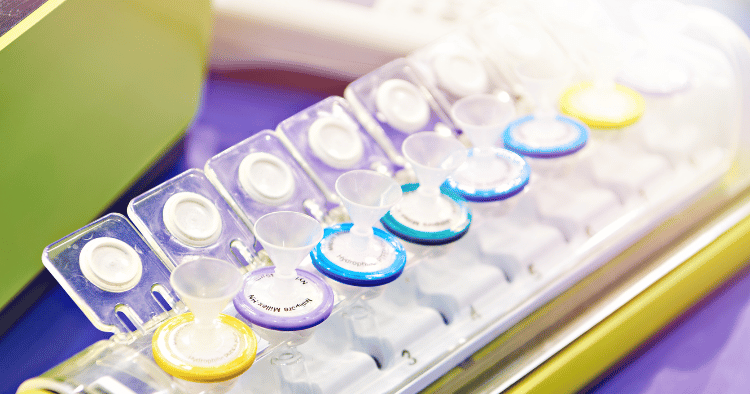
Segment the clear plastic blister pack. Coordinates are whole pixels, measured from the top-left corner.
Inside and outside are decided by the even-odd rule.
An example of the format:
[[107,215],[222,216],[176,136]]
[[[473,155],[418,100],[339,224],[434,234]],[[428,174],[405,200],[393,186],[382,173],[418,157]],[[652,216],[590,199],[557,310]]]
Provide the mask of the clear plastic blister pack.
[[[527,93],[523,84],[515,73],[515,67],[525,61],[544,58],[551,59],[561,56],[565,56],[558,44],[539,19],[535,18],[529,9],[515,10],[503,10],[489,14],[469,26],[467,34],[487,58],[491,66],[507,83],[511,95],[515,98],[525,98]],[[521,102],[524,106],[528,104]]]
[[477,94],[496,94],[503,95],[510,101],[508,82],[492,67],[487,58],[465,32],[451,34],[442,38],[438,41],[409,55],[408,59],[414,66],[437,102],[445,109],[450,109],[455,102],[464,97]]
[[272,131],[262,131],[209,159],[205,167],[205,173],[250,229],[258,218],[268,213],[281,210],[288,210],[306,213],[314,210],[321,213],[324,208],[326,200],[322,193],[308,177]]
[[102,392],[122,394],[183,394],[184,392],[173,380],[171,376],[158,367],[149,357],[143,355],[140,351],[144,345],[142,340],[137,343],[124,344],[112,341],[98,341],[85,349],[66,362],[50,370],[35,380],[25,382],[19,388],[19,392],[37,390],[53,390],[60,393],[81,394],[93,392]]
[[[174,266],[195,256],[218,258],[241,266],[231,245],[236,239],[263,244],[264,260],[277,264],[247,272],[240,289],[222,292],[222,303],[237,294],[221,321],[237,329],[247,322],[263,341],[252,366],[223,386],[191,386],[190,392],[219,392],[390,393],[419,391],[538,309],[567,290],[691,204],[718,187],[732,162],[749,125],[740,105],[747,96],[748,81],[737,69],[750,55],[730,45],[719,45],[721,34],[704,36],[700,8],[684,13],[692,30],[654,31],[663,21],[632,22],[661,4],[638,3],[632,14],[610,18],[607,9],[589,1],[560,2],[542,1],[527,5],[511,5],[407,57],[391,62],[351,83],[342,97],[330,97],[280,123],[276,131],[263,131],[209,159],[204,174],[193,169],[132,200],[128,212],[153,248]],[[141,339],[150,336],[165,309],[152,297],[153,283],[163,284],[171,306],[177,298],[169,285],[169,271],[124,217],[110,214],[45,249],[45,264],[98,328],[114,332],[129,332],[113,313],[127,304],[137,318],[137,351],[150,356],[152,348]],[[114,265],[91,263],[89,242],[118,252]],[[175,286],[198,310],[205,297]],[[408,168],[421,184],[400,182],[397,169]],[[475,146],[470,151],[455,139],[458,126]],[[182,313],[162,338],[193,318]],[[143,262],[141,272],[125,261],[135,255]],[[668,45],[668,52],[651,48]],[[347,209],[348,215],[332,214]]]
[[420,80],[413,66],[405,59],[397,59],[352,82],[345,90],[344,96],[352,105],[359,120],[380,144],[394,162],[403,165],[403,160],[398,152],[404,139],[415,132],[426,131],[437,131],[444,135],[450,135],[454,133],[453,125]]
[[167,181],[132,200],[128,207],[128,215],[135,225],[150,242],[155,249],[172,268],[186,260],[194,259],[200,256],[211,257],[233,262],[241,268],[252,264],[255,241],[254,237],[243,223],[239,219],[228,204],[208,180],[201,170],[191,169]]
[[[695,166],[722,154],[715,151],[731,145],[730,137],[721,131],[735,126],[737,119],[722,109],[732,108],[731,98],[738,96],[737,86],[733,83],[731,65],[718,50],[698,41],[684,37],[674,37],[668,50],[664,49],[649,48],[650,44],[646,42],[631,60],[625,64],[618,76],[620,82],[631,87],[642,94],[647,108],[636,137],[646,150],[663,155],[676,167],[688,162]],[[666,83],[655,81],[644,74],[644,67],[654,72],[671,76]]]
[[[158,316],[164,314],[175,305],[176,296],[169,283],[169,271],[164,263],[152,250],[133,226],[123,215],[109,214],[44,249],[42,259],[46,267],[97,328],[105,332],[122,333],[148,328]],[[154,294],[158,295],[169,304],[165,306]]]
[[[391,176],[395,173],[395,167],[382,150],[357,120],[349,103],[341,97],[330,97],[281,122],[278,126],[277,131],[287,136],[295,148],[310,166],[315,175],[320,178],[329,194],[335,195],[335,182],[340,175],[348,171],[358,169],[370,169]],[[330,202],[338,199],[327,196]]]

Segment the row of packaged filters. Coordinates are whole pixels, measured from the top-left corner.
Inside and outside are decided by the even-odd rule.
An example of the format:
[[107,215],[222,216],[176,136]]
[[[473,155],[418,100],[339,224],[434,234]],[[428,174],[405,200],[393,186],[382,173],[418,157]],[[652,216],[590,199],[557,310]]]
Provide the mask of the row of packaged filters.
[[[99,342],[41,377],[27,381],[18,391],[36,388],[62,392],[150,393],[301,392],[309,393],[386,392],[398,389],[554,279],[583,260],[587,252],[643,229],[630,223],[656,221],[656,212],[668,211],[720,177],[731,154],[731,126],[726,110],[734,98],[732,69],[721,54],[698,42],[670,35],[669,50],[646,39],[637,40],[640,50],[627,52],[620,41],[602,46],[583,60],[533,20],[496,14],[405,58],[393,61],[351,83],[342,97],[330,97],[282,122],[275,131],[263,131],[212,157],[202,170],[191,169],[130,201],[128,217],[111,213],[44,249],[44,264],[98,328],[117,334],[111,340]],[[605,30],[600,37],[625,39]]]

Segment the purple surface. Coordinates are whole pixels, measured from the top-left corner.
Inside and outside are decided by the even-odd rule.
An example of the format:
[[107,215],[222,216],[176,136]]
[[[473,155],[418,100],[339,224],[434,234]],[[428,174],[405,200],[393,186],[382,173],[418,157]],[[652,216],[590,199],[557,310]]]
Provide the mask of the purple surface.
[[[323,81],[324,86],[312,86],[308,84],[301,88],[280,85],[273,82],[293,83],[304,77],[297,74],[249,74],[232,75],[212,73],[206,84],[203,95],[203,103],[191,128],[186,135],[185,168],[202,168],[209,158],[252,135],[264,129],[274,129],[283,120],[333,94],[343,94],[343,83],[331,80],[327,87]],[[261,83],[258,79],[269,81]],[[253,79],[240,79],[244,77]]]
[[316,326],[328,318],[333,310],[334,298],[333,289],[320,278],[314,274],[301,269],[296,269],[297,275],[320,289],[322,293],[322,299],[317,307],[308,313],[296,316],[283,316],[275,315],[255,306],[248,298],[248,286],[264,276],[275,273],[275,267],[264,267],[254,271],[245,277],[242,290],[233,300],[234,305],[239,314],[252,324],[272,330],[285,331],[299,331]]
[[18,386],[25,380],[43,373],[66,359],[71,357],[96,341],[109,338],[109,334],[97,330],[87,319],[61,287],[58,285],[42,296],[4,335],[0,336],[0,393],[14,393]]
[[630,356],[621,364],[616,367],[598,384],[588,392],[592,394],[627,393],[657,394],[674,393],[718,393],[729,394],[750,392],[750,276],[746,270],[741,276],[732,280],[666,328],[643,348]]

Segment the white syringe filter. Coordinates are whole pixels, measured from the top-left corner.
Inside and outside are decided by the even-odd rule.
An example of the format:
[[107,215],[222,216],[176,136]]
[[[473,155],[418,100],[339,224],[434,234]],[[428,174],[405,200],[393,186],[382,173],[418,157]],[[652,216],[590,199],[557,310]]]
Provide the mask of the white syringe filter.
[[555,20],[563,21],[567,24],[582,28],[593,27],[605,22],[601,20],[601,15],[595,3],[591,0],[552,0],[550,1],[537,2],[538,8],[537,8],[545,19],[549,18]]
[[692,78],[690,69],[683,63],[667,56],[662,52],[651,49],[632,58],[626,63],[618,78],[621,83],[632,88],[641,93],[659,96],[669,95],[684,91],[691,86]]
[[461,238],[468,230],[471,220],[471,214],[462,198],[454,193],[445,194],[441,186],[448,176],[466,162],[469,151],[454,137],[444,137],[434,132],[422,132],[411,135],[403,141],[402,149],[404,156],[412,167],[418,179],[419,184],[409,184],[402,186],[404,197],[381,220],[384,227],[392,233],[401,238],[414,243],[434,245],[449,243]]
[[239,291],[242,284],[242,275],[235,265],[222,260],[209,258],[200,258],[195,260],[187,261],[177,266],[172,272],[169,283],[195,317],[196,324],[204,324],[212,322]]
[[378,172],[366,170],[354,170],[341,175],[336,182],[336,190],[346,208],[353,223],[342,223],[326,229],[326,235],[311,253],[312,263],[322,274],[338,282],[353,286],[364,287],[380,286],[396,279],[402,272],[406,262],[406,254],[402,244],[395,239],[392,235],[373,227],[380,218],[402,198],[401,186],[391,178]]
[[354,170],[341,175],[337,180],[335,186],[337,192],[341,198],[353,223],[357,226],[368,228],[373,227],[378,220],[402,197],[402,190],[398,183],[386,175],[371,170]]
[[650,38],[655,39],[663,39],[671,34],[676,34],[682,30],[687,24],[690,19],[687,15],[688,9],[686,5],[674,0],[642,0],[634,2],[631,8],[631,17],[640,30]]
[[295,269],[318,242],[322,239],[323,229],[320,223],[310,216],[295,211],[280,211],[267,214],[258,219],[255,224],[255,233],[257,238],[275,266],[275,277],[292,278],[296,277]]
[[230,388],[235,378],[245,372],[254,362],[257,349],[257,339],[249,327],[238,319],[221,313],[221,312],[240,290],[242,285],[242,275],[236,266],[226,261],[210,258],[200,258],[181,263],[172,272],[169,283],[192,313],[183,313],[172,317],[163,322],[154,332],[151,346],[155,362],[165,371],[175,377],[192,383],[216,383],[211,389]]
[[456,139],[452,137],[444,137],[434,132],[421,132],[412,135],[405,139],[402,146],[403,155],[411,165],[416,174],[420,184],[436,189],[449,175],[465,162],[467,155],[467,149]]
[[451,111],[452,116],[458,127],[467,134],[472,143],[476,147],[488,147],[493,146],[495,141],[510,121],[514,118],[516,113],[514,104],[508,99],[504,99],[497,95],[483,94],[479,94],[466,97],[459,100],[452,106]]
[[554,111],[554,106],[563,90],[568,84],[572,76],[573,70],[570,63],[563,56],[554,56],[545,58],[537,58],[518,64],[515,68],[515,73],[523,85],[525,89],[531,96],[537,108],[542,108],[549,111]]
[[323,228],[317,220],[302,213],[290,211],[278,211],[263,216],[256,221],[255,228],[256,238],[262,245],[275,266],[256,269],[246,276],[243,292],[233,301],[239,314],[252,324],[272,330],[285,331],[296,331],[311,328],[323,322],[330,314],[333,308],[334,298],[331,288],[319,277],[307,271],[296,268],[323,237]]
[[512,57],[519,60],[542,55],[545,49],[540,28],[519,18],[512,18],[504,14],[496,14],[497,21],[492,28],[493,40],[504,47]]
[[585,38],[590,42],[586,46],[590,52],[591,56],[591,62],[594,82],[602,88],[612,90],[615,84],[615,77],[626,60],[630,57],[637,48],[636,41],[610,26],[604,26],[595,33]]

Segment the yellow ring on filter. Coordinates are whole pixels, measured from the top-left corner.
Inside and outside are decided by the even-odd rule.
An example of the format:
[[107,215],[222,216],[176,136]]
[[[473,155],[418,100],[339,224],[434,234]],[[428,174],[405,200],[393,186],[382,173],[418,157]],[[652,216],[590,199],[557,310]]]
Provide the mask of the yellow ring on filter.
[[220,323],[228,326],[236,331],[247,345],[238,356],[229,362],[219,365],[208,367],[192,365],[187,362],[175,362],[183,359],[167,345],[169,334],[180,326],[193,321],[195,317],[190,311],[171,318],[162,324],[153,335],[152,346],[154,358],[157,364],[166,372],[173,376],[183,380],[200,383],[213,383],[226,381],[237,377],[249,369],[255,360],[257,349],[257,340],[255,335],[246,324],[235,318],[221,313],[218,318]]
[[636,123],[643,115],[645,108],[645,100],[640,94],[631,89],[619,84],[614,84],[614,91],[621,100],[619,101],[627,106],[618,114],[597,114],[593,113],[587,108],[583,108],[584,103],[581,101],[586,100],[586,95],[594,92],[595,86],[593,82],[585,82],[573,86],[567,89],[562,95],[560,101],[560,105],[561,113],[578,119],[590,127],[597,129],[611,129],[622,128]]

